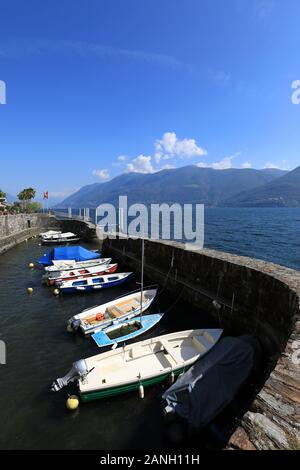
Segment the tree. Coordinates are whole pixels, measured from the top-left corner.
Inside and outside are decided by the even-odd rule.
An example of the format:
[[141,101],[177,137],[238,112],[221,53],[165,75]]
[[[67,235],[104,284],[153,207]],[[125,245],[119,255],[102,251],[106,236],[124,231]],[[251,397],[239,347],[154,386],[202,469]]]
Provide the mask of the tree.
[[23,204],[23,208],[26,209],[27,209],[28,203],[29,202],[35,197],[36,193],[35,189],[31,188],[26,188],[23,190],[18,194],[18,198]]
[[6,193],[4,191],[0,190],[0,198],[6,198]]
[[27,211],[29,213],[36,213],[41,211],[42,209],[42,204],[39,202],[30,202],[29,204],[28,202]]

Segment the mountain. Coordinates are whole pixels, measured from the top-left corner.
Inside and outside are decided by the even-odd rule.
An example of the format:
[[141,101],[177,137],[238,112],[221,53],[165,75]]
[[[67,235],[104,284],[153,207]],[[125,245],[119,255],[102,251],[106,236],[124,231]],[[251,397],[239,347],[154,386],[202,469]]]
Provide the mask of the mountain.
[[164,170],[151,174],[130,173],[121,175],[106,183],[97,183],[86,186],[60,203],[57,207],[62,208],[73,207],[71,208],[87,207],[94,208],[103,203],[117,204],[119,195],[127,195],[129,205],[136,202],[145,203],[170,203],[174,202],[187,203],[202,203],[212,207],[223,205],[227,199],[232,199],[236,194],[262,186],[285,174],[284,170],[276,170],[234,169],[216,170],[209,168],[202,168],[192,165],[170,170]]
[[300,166],[292,171],[272,181],[267,183],[260,187],[249,190],[243,191],[230,198],[226,201],[228,206],[253,207],[300,207]]

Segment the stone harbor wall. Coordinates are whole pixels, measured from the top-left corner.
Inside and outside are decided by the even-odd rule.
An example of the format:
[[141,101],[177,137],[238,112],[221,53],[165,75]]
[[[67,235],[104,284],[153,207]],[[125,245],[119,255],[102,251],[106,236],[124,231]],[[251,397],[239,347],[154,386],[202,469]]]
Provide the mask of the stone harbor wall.
[[53,229],[59,229],[59,224],[54,217],[52,217],[47,214],[19,214],[17,215],[0,215],[0,254],[4,252],[27,239],[28,239],[44,230]]
[[72,232],[78,235],[82,239],[88,241],[97,241],[96,233],[96,229],[94,224],[89,222],[73,219],[60,219],[58,220],[61,230],[64,232]]
[[[206,249],[199,251],[185,250],[184,245],[174,242],[166,242],[145,240],[145,275],[150,281],[159,283],[175,298],[180,298],[199,308],[199,316],[203,312],[211,314],[229,335],[252,334],[259,338],[268,364],[263,383],[257,392],[255,398],[241,418],[228,443],[228,448],[239,449],[300,449],[300,318],[299,313],[300,273],[290,269],[267,262]],[[141,267],[141,240],[123,237],[115,239],[105,239],[102,250],[104,256],[109,255],[138,272]]]

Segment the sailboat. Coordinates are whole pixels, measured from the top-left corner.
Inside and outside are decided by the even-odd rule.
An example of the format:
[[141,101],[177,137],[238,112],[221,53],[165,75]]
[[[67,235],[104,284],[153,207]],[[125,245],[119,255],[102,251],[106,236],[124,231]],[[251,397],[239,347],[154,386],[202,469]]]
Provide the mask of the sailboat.
[[98,276],[104,274],[110,274],[115,273],[118,268],[118,263],[112,264],[104,264],[87,268],[73,269],[75,270],[60,271],[44,275],[42,281],[50,286],[53,285],[58,285],[62,282],[67,281],[82,279]]
[[222,329],[197,329],[172,333],[149,339],[90,357],[86,359],[82,359],[74,363],[72,368],[65,377],[56,379],[53,383],[51,389],[56,392],[66,386],[71,382],[76,382],[82,402],[86,402],[105,397],[121,394],[164,381],[171,377],[177,376],[210,351],[222,336]]
[[143,316],[143,302],[144,280],[144,238],[142,238],[142,255],[141,278],[140,307],[140,315],[139,319],[136,318],[131,320],[120,317],[115,320],[112,325],[102,329],[102,330],[92,335],[93,339],[99,347],[111,347],[116,348],[119,344],[133,339],[144,334],[154,327],[162,318],[164,314],[160,313]]
[[118,320],[128,320],[139,315],[141,311],[146,311],[152,303],[157,293],[157,289],[147,289],[143,291],[142,308],[140,302],[140,293],[136,291],[131,293],[128,293],[104,304],[93,307],[85,310],[80,313],[75,315],[68,320],[67,325],[67,330],[76,332],[75,331],[80,330],[85,334],[90,334],[115,325]]

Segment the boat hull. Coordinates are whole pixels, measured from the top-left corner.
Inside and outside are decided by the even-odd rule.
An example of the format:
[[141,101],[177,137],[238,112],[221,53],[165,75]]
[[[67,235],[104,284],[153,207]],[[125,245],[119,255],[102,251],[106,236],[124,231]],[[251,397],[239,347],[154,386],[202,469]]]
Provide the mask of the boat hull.
[[103,265],[102,269],[100,264],[99,267],[99,271],[92,273],[83,274],[72,276],[70,276],[66,275],[65,277],[61,277],[50,279],[52,278],[47,278],[47,282],[48,286],[52,286],[54,285],[58,286],[63,282],[77,280],[95,278],[93,277],[98,277],[105,274],[111,274],[115,273],[118,268],[118,264],[115,264],[110,267],[107,265]]
[[[112,326],[92,335],[93,339],[99,348],[111,347],[117,344],[124,343],[134,339],[145,334],[155,327],[162,318],[164,314],[152,314],[150,315],[142,316],[141,320],[136,319],[128,321],[129,320],[122,320]],[[120,336],[114,339],[109,339],[108,333],[113,332],[113,330],[120,328],[127,325],[132,325],[137,322],[141,323],[141,328],[126,335]]]
[[56,240],[51,240],[41,239],[41,244],[46,246],[57,245],[62,245],[74,243],[78,243],[80,240],[81,239],[77,237],[77,238],[68,239]]
[[79,287],[81,288],[75,287],[60,287],[60,292],[63,294],[81,293],[90,292],[96,292],[100,290],[117,286],[122,284],[128,281],[128,279],[132,276],[128,276],[124,278],[123,278],[113,281],[100,284],[91,285],[85,286]]
[[[168,372],[154,377],[119,386],[117,386],[101,390],[89,392],[83,392],[79,391],[80,399],[81,397],[82,402],[88,402],[104,398],[123,394],[128,393],[139,390],[140,384],[145,388],[168,380],[171,374],[172,373]],[[173,372],[174,376],[176,377],[185,371],[188,368],[183,367]]]

